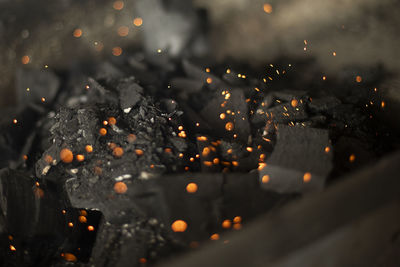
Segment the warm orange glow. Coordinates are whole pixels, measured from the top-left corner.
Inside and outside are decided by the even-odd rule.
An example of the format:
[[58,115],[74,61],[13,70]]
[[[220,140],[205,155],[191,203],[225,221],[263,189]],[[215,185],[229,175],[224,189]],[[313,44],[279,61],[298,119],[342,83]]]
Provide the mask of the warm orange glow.
[[232,224],[230,220],[224,220],[222,223],[222,227],[226,229],[230,228]]
[[16,251],[16,248],[12,245],[9,246],[11,251]]
[[171,228],[174,232],[182,232],[186,231],[187,227],[187,223],[185,221],[181,220],[177,220],[172,223]]
[[26,55],[25,55],[21,58],[22,64],[25,64],[23,65],[30,63],[30,57]]
[[122,26],[118,28],[117,32],[119,36],[124,37],[128,35],[129,33],[129,28],[126,26]]
[[207,141],[207,137],[205,136],[200,136],[196,138],[198,139],[196,140],[201,141]]
[[381,108],[384,108],[385,106],[385,102],[383,101],[381,101]]
[[79,29],[75,29],[73,33],[73,36],[77,38],[81,37],[83,32],[82,31],[82,30],[78,28]]
[[273,10],[271,5],[267,3],[263,5],[263,8],[264,12],[269,13],[267,14],[271,14]]
[[222,119],[222,120],[226,118],[226,114],[225,113],[221,113],[220,115],[220,119]]
[[100,128],[99,132],[101,136],[105,136],[107,134],[107,130],[104,128]]
[[212,83],[212,78],[208,77],[206,80],[207,83],[210,84]]
[[147,261],[147,259],[145,258],[140,258],[139,261],[139,263],[145,264]]
[[87,153],[89,153],[93,152],[93,147],[90,145],[86,145],[85,149]]
[[330,151],[330,147],[326,146],[328,147],[325,147],[324,151],[327,153],[331,152]]
[[115,10],[119,10],[123,9],[124,5],[124,2],[122,1],[116,1],[113,3],[113,7]]
[[264,175],[262,178],[262,183],[267,183],[271,180],[270,179],[269,175]]
[[127,185],[123,182],[118,182],[114,184],[114,191],[118,194],[122,194],[126,193],[128,189]]
[[239,162],[237,161],[232,161],[232,165],[236,167],[239,166]]
[[65,163],[71,163],[73,160],[73,155],[72,151],[67,148],[63,148],[65,149],[62,149],[60,153],[60,157],[61,161],[63,161]]
[[94,227],[90,225],[88,227],[88,231],[94,231]]
[[134,134],[129,134],[127,137],[127,141],[130,143],[134,143],[132,142],[136,141],[136,135]]
[[303,177],[303,181],[306,183],[310,182],[311,178],[311,173],[307,172],[306,172]]
[[291,106],[295,108],[296,107],[298,106],[298,100],[294,99],[292,100],[291,101]]
[[209,147],[205,147],[202,152],[202,156],[204,157],[208,156],[210,152],[210,148]]
[[242,220],[241,216],[236,216],[235,218],[234,216],[233,222],[236,223],[241,223],[242,221]]
[[115,125],[116,124],[116,120],[115,117],[109,117],[108,119],[108,123],[111,125]]
[[219,158],[214,158],[213,160],[213,164],[217,165],[217,164],[221,163],[220,162]]
[[356,76],[356,82],[359,83],[362,81],[362,77],[360,76]]
[[118,46],[114,47],[112,50],[112,54],[117,57],[121,55],[122,53],[122,48]]
[[354,162],[356,157],[355,156],[354,154],[351,154],[349,158],[350,163],[351,162]]
[[133,24],[138,27],[140,27],[143,23],[143,22],[142,18],[138,17],[133,20]]
[[246,147],[246,149],[248,152],[252,152],[253,150],[253,148],[251,147]]
[[113,150],[113,155],[116,157],[123,157],[121,156],[125,153],[124,152],[123,148],[119,147],[115,147]]
[[53,161],[53,159],[51,155],[46,155],[45,158],[46,163],[51,164]]
[[231,122],[227,122],[225,125],[225,129],[228,131],[232,131],[234,128],[234,124]]
[[65,253],[64,256],[63,256],[66,261],[73,262],[77,261],[77,259],[75,255],[71,253]]
[[259,163],[258,170],[261,170],[267,166],[267,164],[265,163]]
[[83,156],[85,155],[79,154],[77,156],[76,154],[76,159],[79,163],[80,162],[84,161],[85,157]]
[[136,149],[135,151],[136,155],[140,156],[144,154],[143,150],[140,149]]
[[211,234],[210,239],[216,241],[214,240],[219,240],[220,237],[219,234],[216,233],[212,235]]
[[242,227],[241,223],[237,223],[233,225],[233,228],[236,230],[240,230]]
[[72,228],[74,226],[72,222],[70,222],[69,221],[68,226]]
[[195,183],[189,183],[186,187],[186,191],[189,193],[193,193],[197,192],[198,188],[197,184]]
[[78,220],[82,223],[86,223],[87,221],[86,217],[81,215],[81,216],[78,217]]

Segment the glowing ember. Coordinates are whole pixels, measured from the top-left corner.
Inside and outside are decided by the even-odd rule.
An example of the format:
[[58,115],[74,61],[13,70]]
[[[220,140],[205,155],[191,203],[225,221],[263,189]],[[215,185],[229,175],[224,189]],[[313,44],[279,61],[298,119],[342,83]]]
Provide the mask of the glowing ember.
[[177,220],[172,223],[171,228],[174,232],[182,232],[186,231],[187,227],[187,223],[185,221],[181,220]]
[[354,154],[351,154],[349,157],[349,161],[352,162],[354,162],[356,157]]
[[120,56],[122,53],[122,48],[120,47],[114,47],[112,50],[112,54],[115,56]]
[[143,22],[142,18],[138,17],[133,20],[133,24],[138,27],[142,25],[143,23]]
[[124,6],[124,2],[122,1],[115,1],[113,4],[113,8],[116,10],[122,10]]
[[78,217],[78,220],[82,223],[86,223],[87,222],[87,218],[86,217],[81,215],[81,216]]
[[118,182],[114,184],[114,191],[118,194],[122,194],[126,193],[128,189],[126,184],[123,182]]
[[21,60],[22,64],[26,65],[26,64],[30,63],[30,57],[26,55],[22,57]]
[[262,183],[267,183],[271,180],[270,179],[269,175],[264,175],[262,178]]
[[186,191],[189,193],[193,193],[197,192],[198,188],[197,184],[195,183],[189,183],[186,187]]
[[263,5],[263,8],[264,12],[269,13],[267,14],[271,14],[273,10],[271,5],[267,3]]
[[60,153],[60,157],[61,161],[63,161],[65,163],[71,163],[73,160],[73,155],[72,151],[67,148],[63,148],[65,149],[62,149]]
[[107,130],[104,128],[100,128],[99,132],[101,136],[105,136],[107,134]]
[[75,255],[71,253],[65,253],[63,256],[66,261],[73,262],[77,261],[77,259]]
[[234,124],[231,122],[227,122],[225,125],[225,129],[228,131],[232,131],[234,128]]
[[214,240],[219,240],[220,237],[219,234],[216,233],[212,235],[211,234],[210,239],[216,241]]
[[79,163],[80,162],[84,161],[85,157],[83,156],[85,155],[79,154],[77,156],[76,154],[76,159]]
[[122,157],[123,153],[124,155],[124,150],[120,147],[115,147],[113,150],[113,155],[116,157]]
[[362,82],[362,77],[360,76],[356,76],[356,82],[358,83]]
[[86,228],[88,228],[88,231],[94,231],[94,227],[90,225]]
[[298,106],[298,100],[294,99],[292,100],[291,101],[291,106],[294,108]]
[[91,145],[87,145],[86,144],[85,149],[87,153],[92,153],[93,151],[93,147]]
[[129,28],[126,26],[122,26],[118,28],[117,32],[119,36],[124,37],[128,35],[129,33]]
[[226,229],[230,228],[232,225],[232,224],[230,220],[224,220],[222,223],[222,227]]
[[303,177],[303,181],[306,183],[310,182],[311,178],[311,173],[307,172],[306,172]]
[[82,31],[82,30],[78,28],[79,29],[75,29],[73,33],[73,35],[76,39],[77,38],[81,37],[83,32]]

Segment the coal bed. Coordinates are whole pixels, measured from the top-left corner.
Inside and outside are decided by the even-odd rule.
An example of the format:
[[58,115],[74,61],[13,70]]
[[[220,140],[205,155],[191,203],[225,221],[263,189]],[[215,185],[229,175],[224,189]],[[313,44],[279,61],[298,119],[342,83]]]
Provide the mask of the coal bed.
[[[257,215],[279,207],[303,194],[322,190],[338,176],[370,163],[397,147],[400,142],[376,116],[385,107],[377,89],[385,74],[381,68],[374,68],[363,83],[343,78],[325,83],[317,73],[309,80],[302,79],[304,65],[312,69],[313,62],[280,61],[270,65],[263,79],[260,74],[241,64],[216,65],[204,68],[194,59],[175,60],[162,53],[152,58],[137,53],[97,64],[76,66],[72,72],[55,73],[49,69],[38,70],[22,69],[18,76],[18,92],[22,105],[17,113],[11,113],[1,126],[1,145],[3,152],[1,177],[2,211],[2,256],[9,266],[62,266],[70,264],[95,266],[135,266],[150,264],[200,246],[209,239],[218,242],[224,231],[238,231]],[[33,93],[25,88],[27,84],[36,89]]]

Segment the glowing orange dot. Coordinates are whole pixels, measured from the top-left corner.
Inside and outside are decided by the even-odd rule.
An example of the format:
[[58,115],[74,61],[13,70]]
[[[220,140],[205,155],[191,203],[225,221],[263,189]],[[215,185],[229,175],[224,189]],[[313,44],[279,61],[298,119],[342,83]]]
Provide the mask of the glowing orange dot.
[[127,136],[127,140],[129,143],[133,143],[136,139],[136,135],[134,134],[130,134]]
[[99,132],[101,136],[105,136],[107,134],[107,130],[104,128],[100,128]]
[[9,246],[11,251],[16,251],[16,248],[12,245]]
[[239,223],[235,223],[237,224],[234,224],[233,228],[236,230],[238,230],[242,228],[242,225]]
[[233,222],[236,223],[241,223],[242,221],[242,220],[241,216],[236,216],[235,218],[234,216]]
[[21,58],[22,64],[24,64],[25,65],[29,63],[31,60],[29,57],[30,56],[24,56]]
[[147,259],[145,258],[141,258],[138,260],[140,261],[138,262],[143,264],[147,262]]
[[27,155],[23,155],[23,159],[26,160],[28,159],[28,156]]
[[362,81],[362,77],[360,76],[356,76],[356,82],[359,83]]
[[93,152],[93,147],[90,145],[86,145],[85,149],[87,153],[89,153]]
[[292,99],[291,102],[291,106],[295,108],[296,107],[298,106],[298,100],[294,99]]
[[70,222],[69,221],[68,226],[72,228],[74,226],[72,222]]
[[136,155],[140,156],[144,154],[143,150],[140,149],[136,149],[135,151]]
[[225,125],[225,129],[228,131],[232,131],[234,128],[234,124],[231,122],[227,122]]
[[267,183],[271,180],[270,179],[269,175],[264,175],[262,178],[262,183]]
[[239,162],[237,161],[232,161],[232,165],[236,167],[239,166]]
[[119,36],[124,37],[128,35],[129,33],[129,28],[126,26],[122,26],[118,28],[118,32],[117,30]]
[[142,25],[143,23],[143,22],[142,18],[138,17],[133,20],[133,24],[138,27]]
[[94,231],[94,227],[90,225],[87,227],[88,231]]
[[114,47],[112,50],[112,54],[115,56],[120,56],[122,53],[122,48],[120,47]]
[[213,162],[209,161],[204,161],[203,163],[204,165],[209,167],[213,165]]
[[385,102],[383,101],[381,101],[381,107],[384,108],[385,106]]
[[79,163],[80,162],[84,161],[85,157],[83,156],[85,155],[79,154],[77,156],[76,154],[76,159]]
[[210,152],[210,148],[209,147],[205,147],[202,152],[202,156],[204,157],[208,156]]
[[186,191],[189,193],[195,193],[198,189],[198,187],[196,183],[189,183],[186,187]]
[[10,241],[13,240],[13,236],[11,235],[9,235],[8,238]]
[[246,149],[248,152],[252,152],[253,150],[253,148],[251,147],[246,147]]
[[71,253],[65,253],[64,256],[63,256],[66,261],[73,262],[77,261],[77,259],[75,255]]
[[267,3],[263,5],[263,8],[264,12],[268,13],[268,14],[272,13],[273,10],[271,5]]
[[187,223],[185,221],[181,220],[177,220],[172,223],[171,228],[174,232],[182,232],[186,231],[187,227]]
[[226,229],[230,228],[232,224],[230,220],[224,220],[222,223],[222,227]]
[[79,221],[82,223],[86,223],[87,222],[87,218],[86,217],[81,215],[81,216],[78,217]]
[[13,119],[13,123],[16,124],[17,124],[18,120],[17,122],[17,119]]
[[351,154],[349,158],[350,163],[351,162],[354,162],[356,157],[355,156],[354,154]]
[[226,114],[225,113],[221,113],[220,116],[221,121],[222,120],[226,118]]
[[207,137],[205,136],[200,136],[196,138],[198,139],[196,140],[201,141],[207,141]]
[[72,151],[66,148],[62,149],[60,153],[60,157],[61,161],[63,161],[65,163],[71,163],[73,160],[73,155]]
[[115,125],[116,124],[116,120],[115,117],[112,117],[108,118],[108,123],[111,125]]
[[114,191],[118,194],[122,194],[126,193],[128,189],[126,184],[123,182],[118,182],[114,184]]
[[123,157],[121,156],[125,153],[124,152],[123,148],[119,147],[115,147],[113,150],[113,155],[116,157]]
[[77,38],[81,37],[82,35],[82,30],[78,28],[79,29],[75,29],[73,33],[73,36]]
[[336,56],[337,55],[336,52],[331,53],[334,55],[332,56]]
[[51,162],[52,164],[53,160],[52,156],[48,155],[46,155],[44,161],[45,159],[46,163],[50,164]]
[[214,158],[213,160],[213,164],[217,165],[217,164],[221,163],[220,162],[219,158]]
[[330,147],[326,146],[328,147],[325,147],[325,152],[328,153],[330,152]]
[[212,78],[208,77],[206,80],[207,83],[210,84],[212,83]]
[[165,148],[164,152],[165,151],[167,153],[172,153],[172,149],[170,148]]
[[264,169],[267,165],[266,163],[259,163],[258,170],[260,170]]
[[82,209],[81,211],[80,209],[80,215],[85,216],[87,216],[87,211]]
[[310,182],[311,178],[311,173],[307,172],[306,172],[303,177],[303,181],[306,183]]
[[122,1],[116,1],[113,3],[113,7],[115,10],[119,10],[123,9],[124,5],[124,2]]
[[184,154],[183,153],[179,153],[179,157],[182,158],[183,158]]
[[219,238],[219,234],[216,233],[212,235],[211,234],[210,239],[216,241],[214,240],[219,240],[220,236]]

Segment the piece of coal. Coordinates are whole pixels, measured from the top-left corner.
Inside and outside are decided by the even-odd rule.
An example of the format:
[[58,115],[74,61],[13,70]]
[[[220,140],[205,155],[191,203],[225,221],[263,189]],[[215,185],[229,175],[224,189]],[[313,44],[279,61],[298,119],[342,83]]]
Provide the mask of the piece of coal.
[[315,112],[324,112],[332,109],[338,105],[341,104],[341,101],[337,98],[333,96],[326,96],[328,97],[320,98],[313,98],[311,102],[308,105],[311,110]]
[[129,113],[130,110],[139,102],[142,97],[143,92],[143,88],[136,83],[134,78],[133,77],[122,80],[118,86],[117,89],[119,92],[120,107],[125,113]]
[[57,93],[60,86],[60,80],[51,70],[47,69],[42,70],[21,68],[17,70],[16,75],[17,75],[16,84],[18,100],[19,105],[26,105],[31,103],[35,103],[43,105],[43,102],[46,101],[46,103],[52,103]]
[[283,101],[290,101],[294,99],[298,100],[303,99],[305,99],[307,95],[307,93],[306,91],[296,90],[283,90],[281,91],[274,91],[273,94],[275,98],[280,100]]
[[325,184],[325,180],[332,168],[332,149],[329,143],[328,131],[314,128],[294,127],[279,125],[276,144],[273,152],[266,162],[266,166],[260,165],[259,172],[260,180],[264,189],[271,190],[282,193],[305,192],[315,190],[321,190]]

